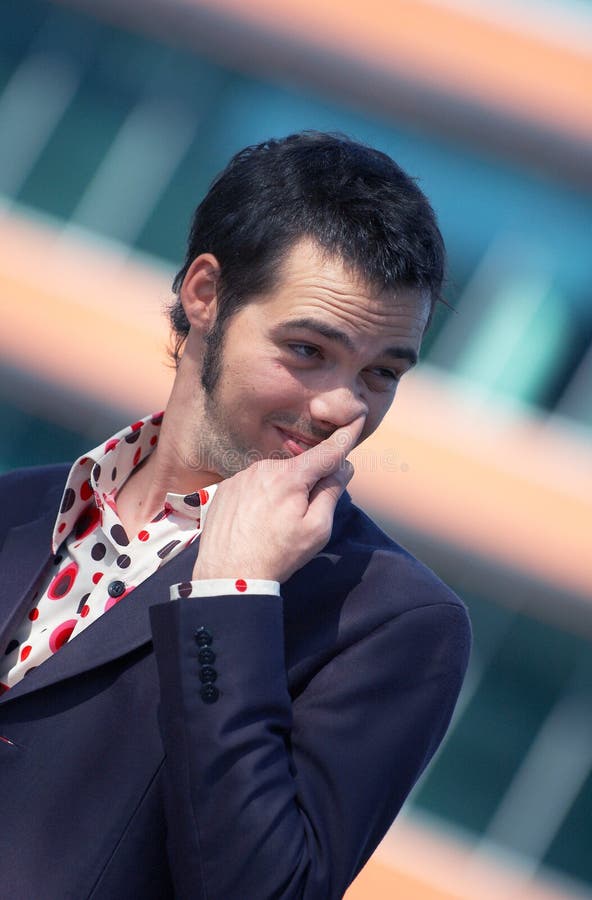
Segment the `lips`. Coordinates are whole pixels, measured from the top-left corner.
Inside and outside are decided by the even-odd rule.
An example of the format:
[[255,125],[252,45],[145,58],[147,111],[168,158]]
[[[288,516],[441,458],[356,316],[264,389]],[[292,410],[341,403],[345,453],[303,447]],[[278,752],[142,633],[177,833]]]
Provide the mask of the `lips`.
[[288,431],[281,429],[290,439],[295,441],[306,449],[316,445],[319,441],[313,438],[306,438]]
[[306,438],[294,433],[287,431],[279,426],[275,426],[284,441],[284,447],[293,454],[297,454],[306,451],[320,442],[318,439],[308,437]]

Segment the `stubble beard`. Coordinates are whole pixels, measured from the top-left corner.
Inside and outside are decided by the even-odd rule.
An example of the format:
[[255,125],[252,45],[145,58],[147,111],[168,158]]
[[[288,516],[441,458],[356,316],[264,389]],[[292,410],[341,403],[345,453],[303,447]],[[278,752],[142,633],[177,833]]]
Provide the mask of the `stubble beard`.
[[[230,417],[226,415],[220,403],[219,390],[224,360],[224,338],[227,321],[217,319],[213,328],[207,336],[200,378],[203,401],[202,429],[195,436],[194,444],[195,449],[186,463],[193,470],[211,472],[225,479],[264,459],[289,459],[292,454],[279,448],[267,454],[256,448],[245,444],[241,436],[233,427]],[[320,441],[328,436],[327,431],[313,428],[310,423],[302,423],[289,416],[276,416],[275,424],[301,433],[310,434]]]
[[231,423],[221,408],[219,397],[219,385],[223,367],[223,347],[226,322],[216,321],[206,340],[205,349],[200,376],[203,400],[203,426],[195,436],[194,445],[195,449],[186,461],[187,466],[196,471],[207,471],[226,479],[265,457],[259,450],[244,444],[245,443],[232,427]]

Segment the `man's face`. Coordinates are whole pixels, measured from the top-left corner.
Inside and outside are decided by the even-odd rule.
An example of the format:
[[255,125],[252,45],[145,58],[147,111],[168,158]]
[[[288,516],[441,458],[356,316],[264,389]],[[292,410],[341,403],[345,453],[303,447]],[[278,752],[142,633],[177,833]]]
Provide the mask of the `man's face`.
[[360,442],[376,429],[392,403],[400,377],[416,362],[430,307],[428,297],[413,289],[376,293],[363,284],[345,268],[340,260],[326,258],[310,241],[300,241],[287,254],[276,289],[264,296],[258,297],[235,314],[226,325],[218,380],[206,397],[206,415],[198,436],[200,465],[226,478],[259,458],[293,456],[327,437],[336,429],[363,415],[365,422]]

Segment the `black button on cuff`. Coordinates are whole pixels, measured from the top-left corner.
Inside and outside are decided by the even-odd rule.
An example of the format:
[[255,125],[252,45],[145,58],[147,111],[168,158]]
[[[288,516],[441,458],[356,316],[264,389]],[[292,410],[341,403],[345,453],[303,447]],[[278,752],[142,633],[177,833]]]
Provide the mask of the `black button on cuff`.
[[114,598],[120,597],[125,591],[125,583],[120,580],[114,580],[109,584],[107,589],[110,596]]
[[216,669],[211,666],[207,665],[201,668],[199,675],[200,679],[204,684],[211,683],[215,682],[218,676]]
[[198,659],[201,665],[210,665],[214,663],[216,658],[216,655],[213,650],[209,647],[202,647],[199,651],[198,655]]
[[209,646],[212,642],[213,638],[211,632],[204,626],[202,626],[196,630],[195,635],[195,640],[199,647],[204,647]]
[[211,683],[207,683],[202,686],[200,693],[202,699],[204,703],[210,704],[216,702],[219,696],[219,691],[217,687]]

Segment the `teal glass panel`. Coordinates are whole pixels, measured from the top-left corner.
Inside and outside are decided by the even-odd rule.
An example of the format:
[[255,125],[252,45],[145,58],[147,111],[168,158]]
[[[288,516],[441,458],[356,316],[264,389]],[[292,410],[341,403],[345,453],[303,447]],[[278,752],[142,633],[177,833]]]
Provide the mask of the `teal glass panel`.
[[9,2],[5,0],[0,5],[0,52],[15,61],[19,60],[34,41],[40,29],[54,10],[54,4],[45,0],[24,0],[24,2]]
[[0,402],[0,420],[2,424],[0,431],[0,471],[4,472],[21,467],[72,461],[96,443],[91,437],[68,428],[61,427],[50,421],[28,413],[3,398]]
[[84,80],[70,105],[49,140],[43,153],[24,184],[17,198],[21,202],[62,219],[68,219],[72,213],[116,134],[130,108],[130,99],[121,94],[111,91],[105,91],[91,71]]
[[[592,772],[575,801],[564,823],[544,859],[545,864],[566,874],[592,884],[592,855],[590,851],[591,818],[592,804]],[[587,707],[587,714],[592,716],[592,686]]]
[[[521,614],[503,621],[504,611],[489,599],[471,597],[469,601],[475,636],[474,666],[478,669],[480,656],[487,661],[477,687],[436,760],[414,795],[414,802],[419,808],[453,821],[460,826],[476,833],[484,832],[544,721],[565,690],[576,668],[591,652],[587,640]],[[487,646],[493,635],[498,646]]]
[[516,276],[495,290],[488,306],[484,309],[476,331],[468,336],[464,350],[454,366],[455,373],[472,385],[476,384],[527,403],[536,403],[543,399],[547,389],[571,348],[573,334],[569,304],[564,296],[544,278]]

